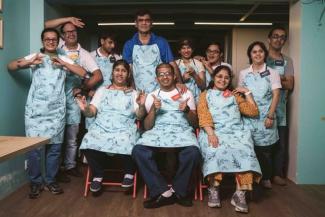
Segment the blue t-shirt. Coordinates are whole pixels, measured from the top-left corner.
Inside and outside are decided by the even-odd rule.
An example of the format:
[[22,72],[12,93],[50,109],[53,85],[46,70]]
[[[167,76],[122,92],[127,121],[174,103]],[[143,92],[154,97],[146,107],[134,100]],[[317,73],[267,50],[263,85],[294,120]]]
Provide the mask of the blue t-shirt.
[[[169,45],[166,39],[162,37],[158,36],[157,36],[153,33],[151,33],[151,36],[148,44],[146,45],[152,45],[156,44],[158,46],[160,53],[160,57],[162,62],[167,63],[174,61],[174,57],[171,50]],[[122,55],[124,60],[125,60],[130,64],[134,63],[133,62],[132,56],[133,52],[133,49],[135,45],[142,45],[141,41],[139,39],[139,35],[137,32],[131,39],[126,42],[123,49],[123,53]]]

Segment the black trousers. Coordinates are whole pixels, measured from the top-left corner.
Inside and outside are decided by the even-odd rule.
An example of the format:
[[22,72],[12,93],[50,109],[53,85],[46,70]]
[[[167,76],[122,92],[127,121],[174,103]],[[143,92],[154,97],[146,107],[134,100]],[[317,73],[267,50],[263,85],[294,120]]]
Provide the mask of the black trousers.
[[258,159],[262,172],[262,180],[267,180],[271,179],[272,175],[272,154],[273,146],[275,145],[270,145],[268,146],[256,146],[254,147],[256,155]]
[[278,142],[274,144],[272,156],[273,162],[273,176],[276,176],[285,177],[287,172],[288,162],[288,157],[289,159],[288,152],[288,127],[286,126],[279,126],[278,128],[279,138]]
[[[92,177],[101,178],[105,177],[104,176],[104,170],[108,168],[110,157],[104,152],[99,151],[90,149],[86,149],[82,151],[86,158],[90,167],[92,173]],[[129,174],[133,175],[135,172],[135,164],[130,155],[125,155],[119,154],[118,156],[122,158],[123,162],[123,170],[124,174]]]

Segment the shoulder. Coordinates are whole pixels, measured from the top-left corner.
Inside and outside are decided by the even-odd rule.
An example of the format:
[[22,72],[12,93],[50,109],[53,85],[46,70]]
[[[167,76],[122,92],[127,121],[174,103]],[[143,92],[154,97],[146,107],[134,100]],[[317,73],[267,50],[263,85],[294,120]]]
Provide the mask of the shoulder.
[[91,52],[90,51],[90,55],[94,58],[96,57],[96,50],[98,49],[94,50]]

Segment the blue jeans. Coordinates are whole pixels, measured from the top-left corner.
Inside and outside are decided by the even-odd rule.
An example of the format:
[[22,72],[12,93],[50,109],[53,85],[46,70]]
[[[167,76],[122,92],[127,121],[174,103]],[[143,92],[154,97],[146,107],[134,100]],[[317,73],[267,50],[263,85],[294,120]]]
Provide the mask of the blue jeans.
[[[60,158],[61,150],[61,145],[63,144],[49,144],[44,148],[46,149],[45,168],[45,183],[48,184],[55,182],[55,177],[58,171],[59,167]],[[41,172],[41,155],[43,148],[38,148],[36,149],[31,151],[27,153],[28,165],[28,174],[31,182],[36,184],[40,184],[43,183],[43,180]]]
[[78,147],[77,141],[77,137],[79,130],[79,124],[75,124],[77,125],[66,125],[65,134],[65,147],[64,166],[65,170],[68,170],[73,168],[76,167],[76,159]]

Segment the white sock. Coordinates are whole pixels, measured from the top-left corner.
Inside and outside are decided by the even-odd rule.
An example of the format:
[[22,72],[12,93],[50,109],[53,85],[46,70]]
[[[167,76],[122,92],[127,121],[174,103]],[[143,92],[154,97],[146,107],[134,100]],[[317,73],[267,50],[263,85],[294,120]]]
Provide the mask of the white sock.
[[101,177],[94,177],[93,180],[94,181],[102,182],[103,178]]
[[129,174],[125,174],[124,177],[125,178],[133,179],[134,177],[134,175]]
[[167,197],[167,198],[172,196],[173,192],[172,193],[171,189],[168,190],[163,193],[162,192],[162,196]]

